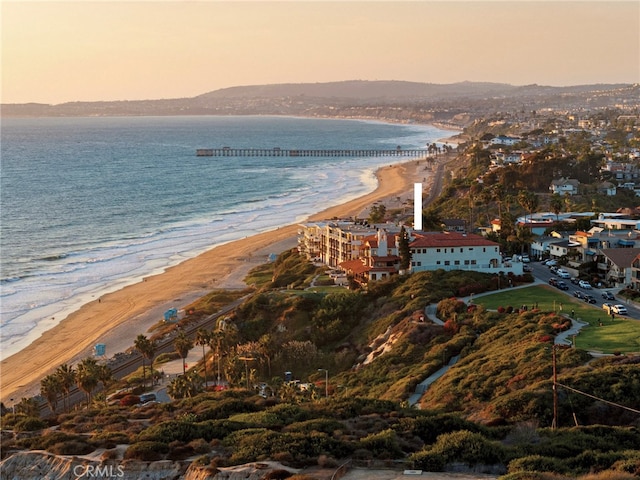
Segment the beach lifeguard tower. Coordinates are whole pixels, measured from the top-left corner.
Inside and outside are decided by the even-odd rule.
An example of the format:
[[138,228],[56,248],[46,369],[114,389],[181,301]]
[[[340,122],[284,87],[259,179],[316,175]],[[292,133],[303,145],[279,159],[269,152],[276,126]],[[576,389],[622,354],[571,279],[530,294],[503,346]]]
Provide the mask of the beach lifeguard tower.
[[178,312],[176,308],[172,308],[164,312],[164,322],[169,323],[177,322],[178,320]]
[[106,344],[102,343],[99,343],[94,345],[94,355],[97,357],[105,357],[106,355]]

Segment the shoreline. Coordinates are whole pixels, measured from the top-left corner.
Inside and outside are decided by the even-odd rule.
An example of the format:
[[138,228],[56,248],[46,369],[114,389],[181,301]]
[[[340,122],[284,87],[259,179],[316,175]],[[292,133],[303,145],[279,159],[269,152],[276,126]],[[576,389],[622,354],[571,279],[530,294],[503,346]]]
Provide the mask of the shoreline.
[[[39,394],[39,381],[63,363],[72,364],[92,354],[95,343],[106,343],[107,357],[131,347],[138,333],[144,333],[161,319],[163,312],[172,307],[181,308],[217,288],[246,288],[243,279],[251,268],[266,262],[270,253],[278,254],[297,245],[298,224],[292,224],[216,246],[161,273],[144,278],[141,282],[129,285],[84,305],[23,349],[0,362],[0,392],[5,405],[10,398],[17,399]],[[375,201],[413,198],[413,182],[423,182],[433,175],[430,168],[425,168],[425,158],[397,163],[376,170],[378,185],[372,192],[337,206],[327,208],[306,218],[302,223],[363,215]]]

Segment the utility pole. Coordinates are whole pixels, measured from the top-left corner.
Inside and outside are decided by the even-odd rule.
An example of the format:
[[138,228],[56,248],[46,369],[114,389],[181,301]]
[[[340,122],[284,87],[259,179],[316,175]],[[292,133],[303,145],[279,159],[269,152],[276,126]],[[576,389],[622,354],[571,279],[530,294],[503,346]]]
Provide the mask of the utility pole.
[[326,369],[321,368],[317,370],[320,371],[324,371],[325,373],[325,398],[328,398],[328,370]]
[[557,429],[558,411],[557,386],[557,379],[556,356],[556,347],[555,343],[552,347],[552,353],[553,375],[553,384],[552,388],[553,390],[553,418],[552,429]]

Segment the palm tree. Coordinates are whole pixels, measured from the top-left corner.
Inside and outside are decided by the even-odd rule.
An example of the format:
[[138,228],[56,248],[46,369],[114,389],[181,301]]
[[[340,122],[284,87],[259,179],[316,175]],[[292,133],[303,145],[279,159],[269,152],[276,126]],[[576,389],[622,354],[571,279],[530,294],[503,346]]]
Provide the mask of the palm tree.
[[552,211],[556,214],[556,220],[558,220],[558,216],[561,211],[564,204],[564,202],[560,194],[556,193],[555,193],[551,196],[550,203],[550,207]]
[[212,336],[210,332],[203,328],[200,328],[196,333],[195,344],[202,346],[203,361],[204,369],[204,381],[205,387],[207,384],[207,368],[206,361],[205,348],[210,342]]
[[134,346],[142,356],[143,376],[143,388],[147,387],[146,386],[146,370],[145,359],[150,360],[151,366],[151,375],[153,372],[152,366],[153,362],[153,358],[155,354],[155,342],[150,340],[143,334],[139,334],[134,342]]
[[97,386],[99,382],[99,366],[96,360],[90,357],[87,357],[80,362],[77,367],[76,378],[76,382],[79,388],[85,392],[87,396],[87,405],[90,405],[92,392]]
[[58,396],[62,391],[62,383],[60,377],[54,374],[50,374],[52,375],[48,375],[41,380],[41,385],[40,390],[41,394],[46,400],[52,413],[55,414],[56,409],[57,405]]
[[97,370],[97,378],[102,384],[106,388],[114,381],[113,374],[111,369],[108,365],[104,364],[99,364]]
[[203,379],[199,376],[195,370],[191,370],[191,371],[181,376],[175,378],[167,387],[167,392],[172,398],[176,399],[196,396],[195,395],[203,391]]
[[54,374],[60,379],[61,389],[63,396],[63,402],[65,411],[68,411],[68,399],[71,387],[75,384],[76,371],[73,368],[66,364],[61,364],[57,369]]
[[179,355],[182,359],[183,369],[183,374],[187,373],[186,372],[185,360],[189,352],[194,346],[193,341],[186,335],[184,331],[180,330],[178,334],[174,340],[174,346],[175,350]]
[[[539,202],[538,196],[534,193],[527,190],[524,190],[519,193],[517,198],[519,203],[525,210],[527,212],[531,215],[533,211],[537,209]],[[526,213],[525,215],[525,222],[526,220]]]

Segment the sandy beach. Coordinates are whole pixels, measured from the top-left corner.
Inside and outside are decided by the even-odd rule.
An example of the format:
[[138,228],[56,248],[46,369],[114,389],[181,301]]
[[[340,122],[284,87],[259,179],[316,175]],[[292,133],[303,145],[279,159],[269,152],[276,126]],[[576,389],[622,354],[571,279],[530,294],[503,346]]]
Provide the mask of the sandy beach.
[[[85,305],[48,331],[26,348],[2,361],[0,365],[0,389],[2,400],[6,406],[39,392],[39,380],[64,363],[73,364],[79,360],[91,355],[95,343],[106,343],[108,357],[133,345],[133,341],[138,334],[143,333],[160,320],[164,311],[171,307],[182,308],[214,288],[244,288],[243,279],[248,271],[256,265],[266,262],[269,254],[281,252],[296,245],[298,225],[294,224],[218,246],[192,259],[187,260],[161,274],[148,277],[141,282],[128,286]],[[366,217],[370,206],[377,201],[385,201],[387,208],[394,208],[407,199],[413,199],[413,183],[422,181],[424,190],[428,190],[432,170],[425,160],[416,160],[380,168],[377,173],[378,185],[375,191],[339,206],[332,207],[310,216],[307,221],[317,221],[334,218]]]

